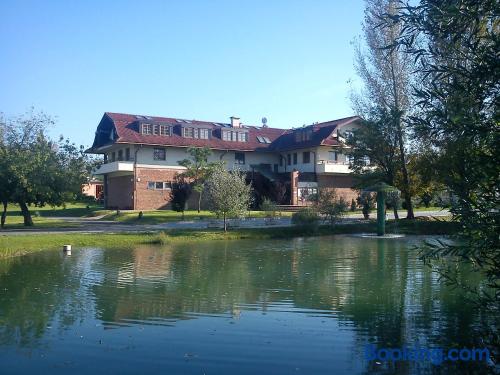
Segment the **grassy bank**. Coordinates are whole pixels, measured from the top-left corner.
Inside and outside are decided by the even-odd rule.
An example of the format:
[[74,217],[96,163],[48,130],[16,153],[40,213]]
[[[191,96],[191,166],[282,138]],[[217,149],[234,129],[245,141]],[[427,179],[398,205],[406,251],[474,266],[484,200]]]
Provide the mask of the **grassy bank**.
[[[339,234],[350,234],[376,231],[376,225],[373,221],[368,223],[345,224],[333,226],[321,226],[314,232],[306,231],[298,227],[275,227],[234,229],[225,233],[218,229],[194,230],[169,230],[158,233],[144,233],[98,234],[41,234],[21,236],[6,235],[0,237],[0,258],[21,255],[42,250],[61,249],[63,244],[70,244],[74,247],[90,247],[94,246],[110,248],[117,247],[127,247],[142,244],[165,244],[183,242],[192,242],[212,240],[261,239],[283,239],[306,236],[321,236]],[[422,235],[448,235],[457,233],[458,229],[457,223],[448,221],[424,220],[400,220],[396,225],[394,221],[387,222],[387,232]]]

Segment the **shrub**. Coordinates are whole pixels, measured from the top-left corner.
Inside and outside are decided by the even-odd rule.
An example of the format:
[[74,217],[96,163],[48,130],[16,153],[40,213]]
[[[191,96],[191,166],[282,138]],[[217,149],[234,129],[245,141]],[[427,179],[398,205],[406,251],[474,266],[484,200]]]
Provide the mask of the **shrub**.
[[318,227],[319,219],[319,215],[314,209],[310,208],[305,208],[300,210],[292,215],[292,223],[296,226],[300,227],[306,232],[316,232]]
[[260,209],[265,212],[265,216],[268,218],[275,218],[277,215],[277,206],[274,202],[267,198],[264,198],[261,204]]
[[353,199],[351,200],[350,211],[352,212],[356,211],[357,205],[355,200]]
[[332,225],[336,223],[344,214],[348,210],[348,205],[346,201],[342,197],[338,197],[334,189],[326,189],[320,190],[315,199],[315,206],[317,210]]

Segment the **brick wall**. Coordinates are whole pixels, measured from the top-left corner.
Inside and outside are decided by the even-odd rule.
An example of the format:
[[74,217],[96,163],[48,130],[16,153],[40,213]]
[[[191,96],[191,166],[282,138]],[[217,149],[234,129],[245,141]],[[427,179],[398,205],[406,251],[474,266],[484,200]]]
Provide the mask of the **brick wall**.
[[349,204],[352,199],[356,199],[358,196],[358,192],[352,189],[353,183],[354,185],[352,176],[322,175],[318,174],[317,178],[318,184],[318,189],[325,189],[334,188],[339,196],[344,197]]
[[154,190],[148,189],[148,181],[161,182],[173,182],[177,173],[180,173],[176,170],[140,168],[137,168],[137,178],[141,180],[138,181],[136,187],[137,191],[136,198],[137,196],[136,209],[138,210],[171,209],[170,200],[171,202],[171,190]]
[[108,209],[133,209],[133,175],[126,175],[128,176],[112,177],[107,177],[107,190],[106,194],[107,198],[107,205],[106,205]]

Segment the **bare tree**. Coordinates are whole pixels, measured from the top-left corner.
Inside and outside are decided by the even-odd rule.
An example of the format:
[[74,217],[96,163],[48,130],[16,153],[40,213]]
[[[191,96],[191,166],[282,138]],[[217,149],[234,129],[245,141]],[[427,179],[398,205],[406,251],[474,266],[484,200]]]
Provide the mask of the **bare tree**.
[[353,108],[360,116],[370,120],[371,114],[383,111],[390,114],[390,124],[397,140],[398,154],[401,176],[401,186],[407,210],[407,218],[414,218],[413,208],[411,200],[410,181],[407,163],[408,129],[406,120],[411,113],[412,105],[412,77],[411,73],[412,61],[408,55],[395,49],[386,47],[394,45],[400,33],[401,26],[396,24],[391,25],[383,24],[382,21],[387,14],[396,14],[398,0],[365,0],[366,4],[363,26],[364,44],[356,43],[355,68],[363,83],[361,91],[351,93]]

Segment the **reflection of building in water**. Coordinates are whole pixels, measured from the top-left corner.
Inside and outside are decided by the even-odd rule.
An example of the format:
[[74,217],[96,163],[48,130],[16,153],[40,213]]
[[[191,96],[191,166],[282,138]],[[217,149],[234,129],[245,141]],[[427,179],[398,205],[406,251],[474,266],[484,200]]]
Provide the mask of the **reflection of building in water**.
[[145,280],[161,280],[165,281],[172,278],[171,263],[172,252],[167,250],[163,251],[159,251],[156,249],[149,246],[144,246],[142,247],[138,247],[133,250],[133,263],[123,265],[119,268],[117,280],[119,284],[130,284],[136,281]]

